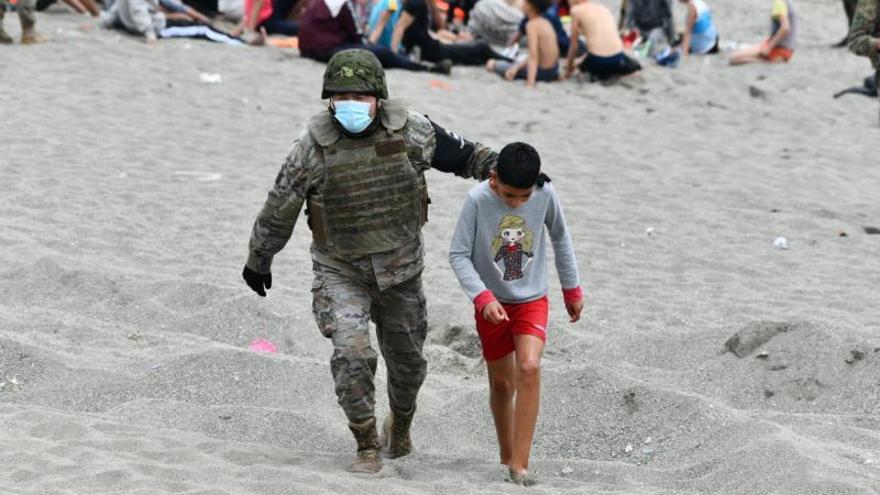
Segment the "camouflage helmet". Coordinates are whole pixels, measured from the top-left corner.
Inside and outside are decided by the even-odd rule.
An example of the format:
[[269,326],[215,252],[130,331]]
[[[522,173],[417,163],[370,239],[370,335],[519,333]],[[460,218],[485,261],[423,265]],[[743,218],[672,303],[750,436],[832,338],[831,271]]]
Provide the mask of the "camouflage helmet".
[[335,94],[344,93],[357,93],[373,95],[380,99],[387,99],[388,95],[384,70],[376,56],[372,52],[361,49],[348,49],[337,52],[329,61],[324,74],[322,94],[321,99],[327,99]]

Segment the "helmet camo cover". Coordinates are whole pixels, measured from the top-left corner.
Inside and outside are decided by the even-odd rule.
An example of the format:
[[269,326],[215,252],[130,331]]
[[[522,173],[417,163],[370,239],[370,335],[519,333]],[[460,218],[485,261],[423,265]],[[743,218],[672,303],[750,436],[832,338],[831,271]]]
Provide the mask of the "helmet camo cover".
[[335,94],[344,93],[357,93],[373,95],[381,99],[387,99],[388,95],[384,70],[376,56],[367,50],[359,49],[351,49],[338,52],[328,61],[323,80],[322,99],[329,98]]

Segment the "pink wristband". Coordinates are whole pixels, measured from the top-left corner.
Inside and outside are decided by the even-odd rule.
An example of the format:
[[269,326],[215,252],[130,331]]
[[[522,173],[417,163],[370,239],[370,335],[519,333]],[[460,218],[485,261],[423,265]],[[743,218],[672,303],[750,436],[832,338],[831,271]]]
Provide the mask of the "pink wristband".
[[495,297],[491,291],[485,290],[479,294],[475,297],[473,302],[477,313],[482,314],[483,309],[489,304],[497,301]]
[[571,303],[581,301],[583,298],[583,292],[581,287],[579,286],[573,288],[567,289],[563,289],[563,298],[566,303]]

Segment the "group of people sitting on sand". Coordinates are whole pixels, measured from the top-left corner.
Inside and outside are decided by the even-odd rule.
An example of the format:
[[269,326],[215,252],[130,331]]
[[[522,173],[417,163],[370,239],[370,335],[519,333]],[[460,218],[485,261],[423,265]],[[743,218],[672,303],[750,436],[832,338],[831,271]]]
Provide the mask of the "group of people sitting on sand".
[[[439,0],[103,0],[102,9],[92,0],[63,0],[74,9],[101,18],[102,27],[124,29],[152,43],[163,37],[197,37],[230,44],[264,44],[269,36],[295,37],[301,56],[325,62],[336,52],[350,48],[362,48],[375,54],[384,67],[449,74],[452,65],[482,65],[508,80],[525,80],[528,86],[567,78],[578,72],[593,81],[609,81],[641,71],[639,59],[656,61],[660,65],[675,66],[682,57],[719,53],[719,31],[706,0],[680,0],[687,12],[681,33],[676,31],[671,0],[623,0],[618,18],[603,4],[594,0],[453,0],[447,4]],[[769,0],[771,31],[763,43],[733,51],[730,57],[731,64],[789,61],[794,51],[797,20],[791,0]],[[44,8],[56,0],[37,0],[37,8]],[[21,12],[33,0],[18,0]]]

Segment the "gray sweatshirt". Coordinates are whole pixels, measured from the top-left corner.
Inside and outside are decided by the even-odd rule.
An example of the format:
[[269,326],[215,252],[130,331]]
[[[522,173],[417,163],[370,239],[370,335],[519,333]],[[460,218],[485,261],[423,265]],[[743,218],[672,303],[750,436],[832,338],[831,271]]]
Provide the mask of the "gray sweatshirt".
[[479,310],[494,298],[504,303],[523,303],[543,298],[548,292],[545,225],[554,251],[556,267],[567,302],[581,299],[578,272],[572,243],[556,193],[551,183],[536,188],[529,200],[516,209],[510,209],[491,188],[487,180],[471,188],[461,211],[453,237],[449,255],[451,265],[465,292]]

